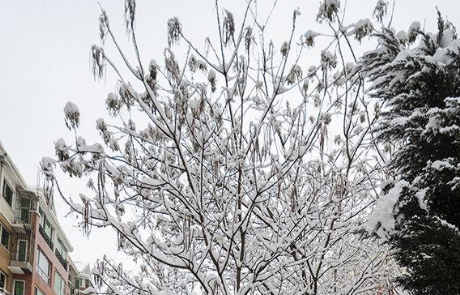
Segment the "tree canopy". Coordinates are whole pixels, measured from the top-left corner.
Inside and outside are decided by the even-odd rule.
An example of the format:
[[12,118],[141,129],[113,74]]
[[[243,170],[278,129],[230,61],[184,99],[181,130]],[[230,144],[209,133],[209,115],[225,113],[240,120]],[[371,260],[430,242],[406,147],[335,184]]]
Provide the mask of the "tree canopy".
[[[416,21],[407,31],[396,32],[387,18],[388,2],[379,0],[374,11],[374,21],[363,19],[350,24],[345,21],[342,3],[337,0],[322,0],[316,18],[325,30],[321,32],[297,28],[300,10],[292,11],[290,30],[281,44],[274,44],[266,30],[271,15],[262,17],[257,13],[259,2],[247,1],[239,19],[214,2],[217,36],[206,37],[203,49],[187,37],[187,26],[174,16],[167,23],[168,45],[161,55],[144,64],[135,29],[136,1],[125,0],[125,27],[131,46],[129,55],[122,49],[105,10],[100,10],[100,44],[91,48],[93,75],[100,80],[109,70],[118,76],[118,84],[106,99],[107,114],[95,122],[101,141],[89,144],[79,132],[80,116],[79,107],[70,102],[64,108],[66,126],[74,133],[70,145],[63,138],[56,140],[56,158],[44,158],[40,168],[73,210],[82,216],[82,229],[88,233],[93,226],[111,228],[118,234],[118,248],[138,263],[138,270],[127,269],[112,259],[104,257],[93,270],[100,291],[110,294],[395,294],[402,292],[394,285],[395,277],[404,288],[419,294],[453,294],[458,291],[459,241],[459,154],[458,43],[454,26],[440,17],[438,34],[425,33]],[[66,197],[54,172],[57,166],[70,176],[86,179],[90,193],[81,193],[79,201]],[[118,64],[103,50],[106,42],[115,47],[122,63]],[[378,48],[361,56],[363,45],[378,39]]]
[[417,22],[412,24],[407,34],[396,33],[390,29],[378,34],[382,45],[376,50],[363,56],[363,67],[372,83],[372,96],[381,98],[387,106],[376,130],[382,143],[393,142],[397,148],[389,164],[394,174],[394,181],[388,183],[385,189],[388,193],[382,199],[392,200],[387,205],[393,206],[389,219],[394,221],[384,224],[376,224],[388,232],[398,263],[408,271],[397,280],[413,294],[460,294],[460,235],[458,229],[460,225],[460,188],[459,184],[460,166],[460,86],[459,66],[460,62],[459,48],[460,44],[454,25],[443,19],[438,11],[438,31],[434,33],[425,33]]

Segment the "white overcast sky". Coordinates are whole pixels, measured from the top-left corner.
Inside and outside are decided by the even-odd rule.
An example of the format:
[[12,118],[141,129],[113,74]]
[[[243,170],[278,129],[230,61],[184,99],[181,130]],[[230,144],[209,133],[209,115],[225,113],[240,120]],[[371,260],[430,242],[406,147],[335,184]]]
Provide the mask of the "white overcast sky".
[[[72,135],[66,128],[64,122],[63,107],[68,100],[76,103],[80,107],[82,124],[79,133],[90,142],[98,139],[94,126],[98,117],[106,117],[104,103],[108,92],[113,91],[115,84],[114,76],[109,73],[104,82],[94,82],[90,69],[90,45],[99,43],[98,21],[100,10],[96,0],[0,0],[0,139],[29,185],[36,185],[38,163],[43,156],[54,156],[54,141],[61,137],[70,139]],[[214,0],[139,0],[137,7],[138,14],[136,24],[142,56],[146,63],[153,58],[162,61],[162,50],[167,46],[166,25],[168,18],[178,16],[186,33],[201,46],[205,37],[214,33],[215,16]],[[406,29],[413,21],[418,20],[430,30],[434,30],[436,23],[436,6],[455,26],[460,27],[459,0],[397,0],[394,16],[393,25],[397,30]],[[116,256],[116,244],[113,233],[95,230],[88,238],[83,236],[75,226],[76,218],[64,217],[69,211],[56,196],[58,216],[65,231],[75,249],[72,256],[76,262],[83,263],[94,261],[105,253]],[[278,0],[277,9],[271,21],[270,31],[274,40],[281,40],[288,34],[293,10],[298,7],[302,13],[298,28],[299,32],[318,28],[314,21],[320,0]],[[111,23],[121,40],[126,40],[123,25],[123,0],[99,0],[100,4],[106,9]],[[354,22],[371,16],[376,0],[348,0],[346,21]],[[246,0],[221,0],[220,8],[227,8],[238,16],[244,10]],[[76,197],[84,184],[75,180],[61,177],[65,193]],[[267,9],[273,4],[272,0],[258,0],[260,6]]]

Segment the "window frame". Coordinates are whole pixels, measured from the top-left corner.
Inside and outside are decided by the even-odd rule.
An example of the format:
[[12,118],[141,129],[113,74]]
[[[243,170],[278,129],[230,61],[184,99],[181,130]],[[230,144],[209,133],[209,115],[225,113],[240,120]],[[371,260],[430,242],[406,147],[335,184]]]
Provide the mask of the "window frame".
[[59,237],[57,237],[57,241],[55,247],[64,260],[66,260],[68,252],[62,241]]
[[35,290],[34,294],[37,295],[44,295],[46,294],[42,291],[41,290],[41,289],[36,286],[35,285]]
[[44,212],[40,207],[39,209],[40,219],[39,223],[45,233],[50,239],[52,241],[54,229],[52,224]]
[[[66,283],[63,277],[58,271],[59,270],[55,269],[54,274],[53,289],[55,294],[60,295],[64,295],[65,293],[65,287]],[[56,289],[56,285],[57,279],[61,279],[59,281],[60,283],[58,287],[58,288],[60,287],[63,289]]]
[[[0,291],[3,288],[3,290],[5,290],[7,282],[7,275],[0,270]],[[4,279],[3,280],[3,287],[1,285],[2,278],[1,280],[2,275]]]
[[[15,192],[11,185],[9,183],[5,176],[3,179],[2,196],[2,198],[4,198],[6,202],[10,207],[12,210],[13,206],[14,194]],[[8,200],[6,197],[6,190],[7,186],[11,193],[11,199],[9,203]]]
[[[30,223],[30,213],[31,209],[32,201],[30,198],[26,197],[19,197],[21,198],[17,198],[16,202],[19,202],[19,206],[17,206],[19,209],[20,218],[21,222],[28,224]],[[26,204],[28,206],[23,206]]]
[[29,241],[25,239],[21,238],[19,240],[18,238],[16,242],[17,246],[16,250],[17,256],[18,257],[14,257],[19,261],[20,261],[19,258],[20,247],[20,243],[21,241],[25,241],[26,245],[25,254],[25,260],[23,261],[28,261],[29,247]]
[[[25,280],[16,280],[16,278],[13,282],[13,286],[12,295],[25,295],[25,289],[26,285]],[[16,282],[22,282],[23,284],[23,293],[21,294],[17,294],[15,293],[16,289],[15,286],[16,288]]]
[[78,290],[80,288],[85,288],[85,289],[89,287],[89,282],[87,285],[86,279],[82,278],[78,278],[77,281],[77,286]]
[[49,236],[50,239],[52,239],[53,232],[53,228],[51,223],[46,217],[45,220],[45,224],[44,229],[45,233]]
[[[10,247],[11,238],[11,234],[9,230],[5,227],[3,223],[0,222],[0,243],[5,249],[9,251]],[[8,238],[7,245],[3,244],[3,233],[5,230],[8,234]]]
[[[35,270],[40,277],[44,281],[49,285],[51,285],[51,262],[45,254],[40,248],[37,248],[37,261]],[[48,268],[47,273],[40,267],[40,263],[41,257],[46,260],[48,264]],[[45,276],[42,276],[42,272],[43,274]]]

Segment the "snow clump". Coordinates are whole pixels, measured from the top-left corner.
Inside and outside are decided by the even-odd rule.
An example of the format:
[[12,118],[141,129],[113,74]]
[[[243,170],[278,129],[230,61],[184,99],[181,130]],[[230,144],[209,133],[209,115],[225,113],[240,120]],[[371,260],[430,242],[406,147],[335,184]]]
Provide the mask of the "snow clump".
[[65,121],[66,125],[69,129],[70,130],[78,127],[80,118],[80,113],[78,107],[73,103],[69,101],[65,106],[64,109],[65,117]]

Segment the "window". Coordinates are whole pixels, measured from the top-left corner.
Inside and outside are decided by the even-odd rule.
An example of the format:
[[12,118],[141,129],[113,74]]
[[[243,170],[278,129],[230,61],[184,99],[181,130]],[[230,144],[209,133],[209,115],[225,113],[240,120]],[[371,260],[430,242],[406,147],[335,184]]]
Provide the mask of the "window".
[[28,198],[26,198],[22,197],[20,201],[20,219],[22,223],[27,223],[27,225],[30,221],[30,216],[31,200]]
[[62,257],[65,261],[67,257],[67,251],[62,242],[60,238],[58,238],[57,241],[56,249]]
[[23,262],[27,261],[27,255],[28,241],[26,240],[18,239],[17,242],[17,255],[16,259]]
[[45,232],[48,236],[50,239],[52,236],[52,229],[51,224],[46,218],[45,223],[45,228],[44,226]]
[[35,295],[46,295],[37,287],[35,287]]
[[51,239],[52,237],[52,230],[53,232],[50,221],[47,219],[42,209],[40,208],[39,207],[40,221],[40,225],[44,230],[44,231],[49,238]]
[[78,279],[78,283],[77,284],[79,288],[84,288],[88,287],[86,285],[86,280],[84,279]]
[[52,250],[54,247],[52,241],[52,239],[53,229],[52,229],[50,221],[46,218],[46,216],[41,208],[39,208],[40,220],[40,224],[39,231],[41,235],[45,240]]
[[56,271],[55,270],[54,286],[54,290],[56,294],[60,295],[64,295],[65,286],[65,282],[61,275]]
[[25,289],[25,282],[23,281],[14,281],[14,291],[13,295],[24,295]]
[[12,207],[13,195],[13,191],[9,185],[6,180],[4,180],[3,185],[3,196],[8,204]]
[[40,220],[40,224],[43,228],[44,226],[44,220],[45,218],[44,213],[41,207],[39,208]]
[[6,228],[5,228],[2,223],[1,227],[0,225],[1,235],[1,244],[8,250],[9,250],[9,246],[10,234]]
[[0,272],[0,290],[3,290],[5,288],[6,284],[6,275],[4,273]]
[[36,270],[39,275],[43,280],[49,284],[50,284],[50,263],[48,259],[43,252],[39,249],[37,251],[37,263]]
[[67,266],[67,251],[60,238],[57,238],[56,246],[55,249],[55,253],[57,258],[66,270]]

